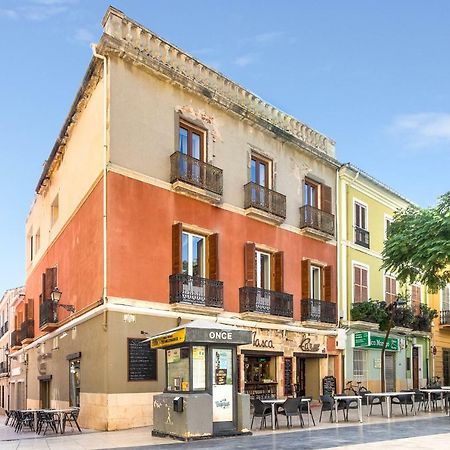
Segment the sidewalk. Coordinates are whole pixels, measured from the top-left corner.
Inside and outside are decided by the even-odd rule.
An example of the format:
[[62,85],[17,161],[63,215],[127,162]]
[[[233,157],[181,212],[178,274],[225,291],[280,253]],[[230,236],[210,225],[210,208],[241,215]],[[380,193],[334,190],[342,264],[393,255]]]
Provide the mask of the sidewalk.
[[[269,429],[258,431],[259,421],[254,424],[253,437],[244,437],[198,441],[187,444],[187,448],[215,449],[236,448],[249,449],[258,448],[262,449],[269,444],[269,448],[298,448],[301,441],[301,448],[328,448],[338,446],[343,449],[349,446],[353,449],[399,448],[401,442],[410,448],[441,448],[437,446],[423,447],[425,443],[430,443],[429,435],[439,435],[432,440],[433,445],[444,440],[444,433],[449,433],[446,439],[450,439],[450,418],[439,412],[434,413],[422,412],[417,416],[401,416],[396,410],[394,418],[389,419],[380,415],[373,415],[369,419],[365,413],[363,425],[357,421],[357,410],[351,410],[349,423],[342,421],[342,412],[340,411],[338,424],[328,422],[328,414],[324,414],[322,423],[318,423],[320,408],[313,408],[316,426],[300,428],[294,418],[294,428],[287,430],[285,423],[285,417],[279,417],[280,429],[275,431]],[[122,448],[151,448],[155,450],[169,445],[174,450],[178,448],[186,448],[186,444],[169,438],[158,438],[151,436],[151,427],[140,428],[110,432],[101,432],[84,429],[82,434],[69,431],[64,435],[37,436],[34,432],[27,431],[17,434],[11,427],[3,425],[5,419],[1,418],[0,433],[0,450],[31,449],[52,449],[56,450]],[[395,439],[393,448],[386,444],[382,444],[381,439],[390,439]],[[448,441],[443,449],[449,447]],[[421,437],[418,432],[426,436]]]

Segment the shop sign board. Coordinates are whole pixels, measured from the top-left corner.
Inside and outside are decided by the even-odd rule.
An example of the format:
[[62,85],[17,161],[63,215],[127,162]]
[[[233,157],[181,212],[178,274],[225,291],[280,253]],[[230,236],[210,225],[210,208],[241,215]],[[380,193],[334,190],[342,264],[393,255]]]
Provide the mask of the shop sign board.
[[152,349],[164,348],[178,344],[185,343],[186,329],[181,329],[157,337],[151,338],[150,345]]
[[[359,348],[382,349],[384,340],[384,336],[378,336],[366,331],[360,332],[355,332],[353,336],[354,338],[354,348]],[[399,351],[400,347],[398,338],[393,338],[389,337],[387,341],[386,350],[395,351]]]

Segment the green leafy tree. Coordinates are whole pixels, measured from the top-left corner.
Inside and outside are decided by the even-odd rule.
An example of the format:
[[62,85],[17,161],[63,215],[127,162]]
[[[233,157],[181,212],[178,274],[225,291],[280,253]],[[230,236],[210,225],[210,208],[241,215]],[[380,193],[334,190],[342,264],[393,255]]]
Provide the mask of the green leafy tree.
[[394,220],[389,228],[387,238],[384,244],[382,268],[390,272],[395,273],[398,280],[404,283],[412,283],[417,281],[427,286],[431,292],[436,292],[450,282],[450,191],[440,197],[436,206],[428,208],[410,207],[395,213]]

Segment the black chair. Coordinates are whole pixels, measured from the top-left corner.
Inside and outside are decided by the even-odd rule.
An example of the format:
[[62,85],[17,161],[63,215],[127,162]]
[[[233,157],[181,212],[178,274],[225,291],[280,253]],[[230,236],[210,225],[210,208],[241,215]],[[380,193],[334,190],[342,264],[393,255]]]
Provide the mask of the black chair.
[[366,394],[370,394],[372,392],[367,390],[368,391],[361,392],[362,400],[362,404],[370,407],[369,415],[373,414],[372,413],[373,406],[377,406],[379,405],[381,409],[381,414],[384,415],[383,410],[383,401],[381,397],[366,396]]
[[[334,398],[328,395],[324,395],[326,396],[320,396],[321,408],[319,420],[319,422],[321,422],[322,414],[324,411],[330,411],[330,421],[334,420],[333,419],[333,412],[335,409],[335,402]],[[347,406],[345,402],[339,401],[338,404],[338,411],[341,410],[343,411],[344,420],[346,419],[346,415],[345,413],[347,409]]]
[[[299,406],[299,410],[301,415],[304,413],[308,414],[308,403],[306,402],[300,402]],[[313,423],[313,426],[315,426],[315,420],[311,408],[309,408],[309,413]],[[300,399],[306,398],[310,398],[308,397],[300,397]]]
[[73,430],[74,428],[74,423],[80,433],[82,431],[77,421],[80,412],[79,408],[76,408],[69,412],[65,412],[62,421],[62,433],[66,432],[65,431],[66,425],[68,422]]
[[[266,420],[267,416],[272,417],[271,409],[271,405],[263,403],[260,399],[251,399],[251,403],[253,407],[253,413],[251,425],[252,430],[254,419],[256,417],[261,418],[260,429],[262,429],[263,423],[265,428],[267,427]],[[277,417],[275,414],[275,421],[277,425]]]
[[413,411],[414,405],[413,399],[411,394],[406,393],[411,392],[412,391],[403,391],[401,392],[405,392],[405,394],[399,395],[397,396],[393,396],[391,400],[391,408],[395,405],[400,405],[401,411],[403,416],[404,414],[408,415],[408,406],[411,405],[411,411]]
[[303,419],[301,415],[300,408],[300,398],[289,398],[280,406],[279,413],[286,416],[287,424],[288,428],[292,426],[292,417],[298,416],[300,424],[300,426],[303,426]]
[[22,431],[24,428],[28,428],[30,430],[34,430],[34,416],[32,412],[27,412],[18,410],[15,415],[16,419],[15,426],[15,430],[17,433]]
[[15,416],[14,415],[15,411],[11,410],[5,410],[6,418],[7,416],[5,423],[6,427],[10,421],[12,426],[14,421]]
[[40,435],[45,424],[45,428],[43,434],[45,435],[49,427],[53,431],[56,433],[58,432],[59,423],[59,419],[54,413],[45,411],[37,411],[37,427],[36,432]]

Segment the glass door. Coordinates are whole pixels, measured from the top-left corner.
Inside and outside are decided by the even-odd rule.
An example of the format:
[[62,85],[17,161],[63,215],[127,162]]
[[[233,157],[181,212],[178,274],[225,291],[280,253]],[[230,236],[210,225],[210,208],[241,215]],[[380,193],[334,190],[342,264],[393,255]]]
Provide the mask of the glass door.
[[234,429],[234,400],[235,393],[233,371],[233,348],[212,348],[211,354],[212,372],[212,386],[213,408],[213,428],[215,433]]

